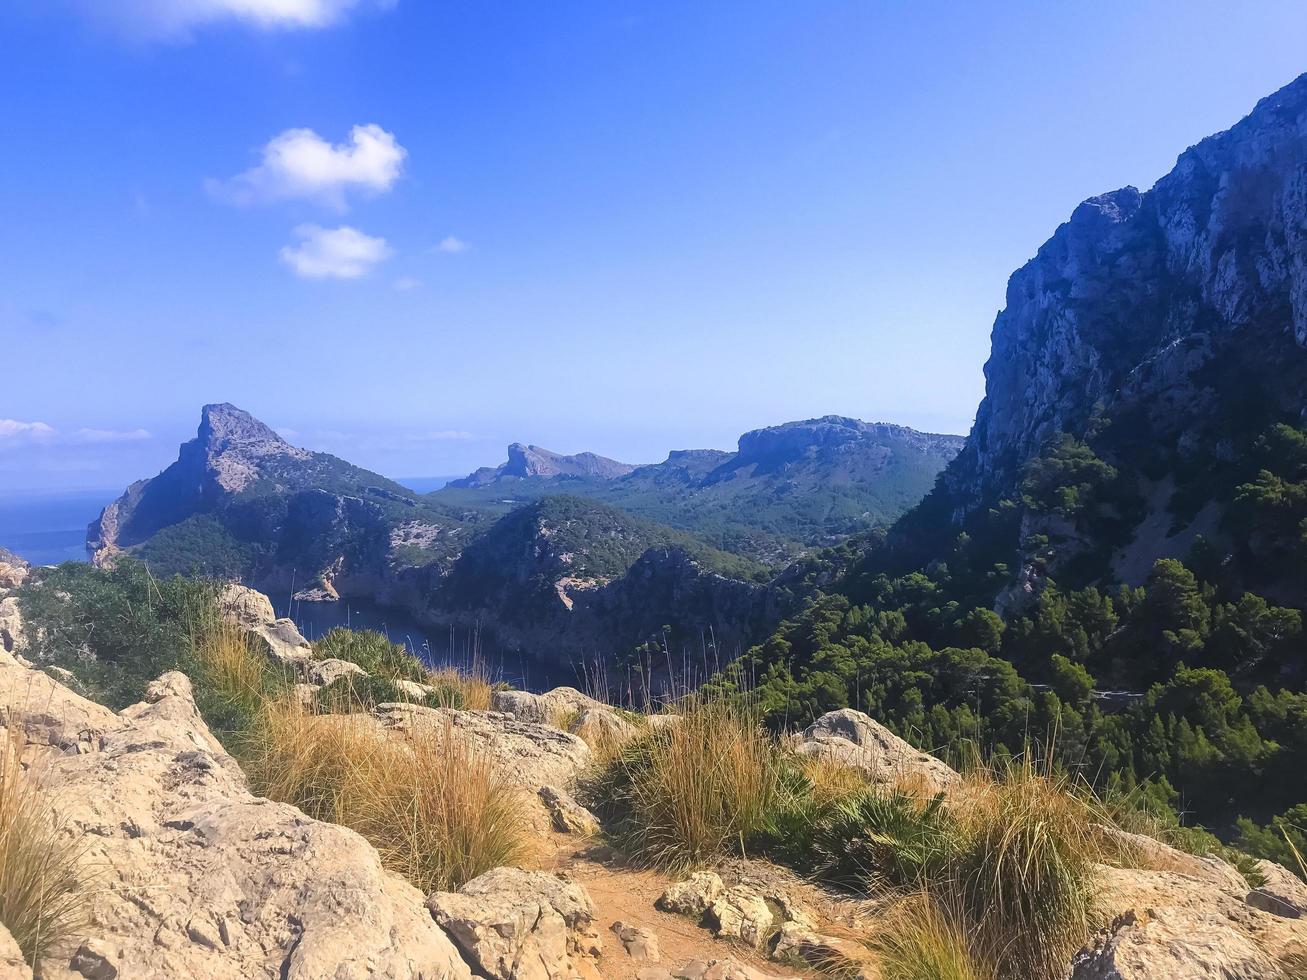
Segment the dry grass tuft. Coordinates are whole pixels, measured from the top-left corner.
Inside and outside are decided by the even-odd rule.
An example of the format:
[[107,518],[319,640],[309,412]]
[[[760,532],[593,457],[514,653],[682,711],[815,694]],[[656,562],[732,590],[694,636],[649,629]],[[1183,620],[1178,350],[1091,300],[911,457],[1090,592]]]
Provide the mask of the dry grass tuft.
[[1058,977],[1074,952],[1093,929],[1094,865],[1101,855],[1094,827],[1105,819],[1100,807],[1048,764],[1040,765],[1028,756],[993,770],[981,770],[969,777],[972,790],[968,805],[956,811],[969,843],[950,871],[946,889],[976,929],[981,946],[1007,973],[1034,978]]
[[21,725],[11,713],[9,730],[0,729],[0,922],[11,933],[27,961],[34,965],[75,931],[83,921],[85,907],[80,848],[65,835],[55,805],[35,774],[24,769],[21,761],[25,745]]
[[442,707],[461,708],[467,710],[489,711],[492,704],[493,684],[483,672],[476,670],[466,673],[452,667],[442,667],[430,671],[425,682],[436,689],[434,700]]
[[906,899],[887,918],[870,944],[878,954],[882,980],[998,980],[998,971],[992,963],[976,955],[972,948],[969,935],[962,925],[965,917],[947,912],[931,894],[923,891]]
[[677,869],[743,849],[745,839],[761,828],[782,792],[782,756],[776,743],[747,711],[723,701],[701,701],[686,706],[679,724],[652,730],[622,748],[595,788],[598,806],[613,819],[613,833],[624,850],[638,860],[653,865]]
[[316,715],[286,701],[267,704],[247,752],[246,770],[257,793],[296,805],[310,815],[355,829],[376,847],[384,864],[425,891],[454,889],[487,870],[519,860],[526,845],[524,805],[517,790],[448,726],[442,731],[425,728],[413,733],[382,730],[366,715]]

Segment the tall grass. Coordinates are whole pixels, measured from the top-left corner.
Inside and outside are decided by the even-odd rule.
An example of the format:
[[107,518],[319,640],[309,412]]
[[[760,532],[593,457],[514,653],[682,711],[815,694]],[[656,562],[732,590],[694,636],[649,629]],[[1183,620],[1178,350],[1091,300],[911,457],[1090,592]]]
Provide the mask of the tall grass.
[[311,816],[353,828],[376,846],[384,864],[425,891],[453,889],[489,869],[519,860],[525,846],[524,806],[517,789],[504,779],[486,756],[478,754],[447,725],[444,731],[424,727],[411,733],[382,730],[364,715],[317,715],[286,701],[266,705],[246,751],[245,768],[257,793],[296,805]]
[[234,751],[238,751],[241,738],[252,729],[265,705],[285,695],[294,681],[287,670],[275,666],[259,638],[223,618],[216,604],[210,602],[192,613],[187,623],[190,643],[188,669],[194,678],[197,703],[214,734]]
[[464,672],[452,667],[441,667],[429,671],[423,682],[434,688],[436,692],[429,698],[439,706],[469,710],[487,711],[491,709],[494,686],[486,670],[474,664],[471,670]]
[[976,952],[965,926],[965,916],[943,906],[937,898],[927,891],[922,891],[906,899],[880,923],[880,930],[870,944],[878,955],[878,964],[882,980],[1000,980],[996,966]]
[[781,749],[747,710],[721,700],[688,701],[679,724],[651,730],[624,746],[591,788],[595,804],[611,822],[611,832],[620,847],[640,862],[663,867],[681,868],[744,849],[746,840],[763,827],[783,792]]
[[12,935],[27,961],[33,965],[72,934],[84,921],[85,899],[80,847],[64,834],[55,803],[35,775],[24,769],[21,760],[25,745],[20,719],[11,714],[9,730],[0,729],[0,922]]
[[1093,928],[1094,866],[1100,854],[1094,827],[1105,816],[1091,798],[1074,788],[1068,778],[1028,755],[971,778],[974,789],[967,806],[958,809],[968,842],[947,872],[943,890],[964,912],[985,952],[998,962],[1004,974],[1037,978],[1057,978]]

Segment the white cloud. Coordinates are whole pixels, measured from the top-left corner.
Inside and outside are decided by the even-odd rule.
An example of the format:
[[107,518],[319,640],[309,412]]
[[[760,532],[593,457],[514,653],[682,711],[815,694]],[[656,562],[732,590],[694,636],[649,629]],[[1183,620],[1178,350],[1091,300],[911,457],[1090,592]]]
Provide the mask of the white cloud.
[[112,430],[89,428],[81,428],[76,431],[75,436],[78,441],[92,443],[132,442],[152,439],[152,434],[144,428],[138,428],[130,430]]
[[0,440],[21,439],[43,440],[51,438],[56,434],[56,430],[48,424],[39,421],[29,422],[0,418]]
[[299,277],[316,279],[329,278],[354,279],[365,275],[373,266],[389,257],[393,253],[384,238],[369,236],[348,225],[328,230],[312,223],[296,227],[295,234],[302,240],[298,246],[285,246],[280,251],[280,257]]
[[455,254],[469,250],[470,246],[467,242],[451,235],[443,239],[435,248],[436,250],[444,253]]
[[241,23],[261,29],[311,29],[333,26],[356,8],[372,6],[385,9],[394,6],[395,0],[80,0],[80,6],[93,16],[116,23],[129,33],[146,38],[187,38],[194,28],[223,23]]
[[347,210],[346,191],[357,190],[371,194],[380,194],[390,189],[400,175],[407,152],[396,140],[393,134],[374,124],[353,126],[346,144],[331,144],[311,129],[289,129],[272,138],[262,150],[262,160],[258,165],[226,181],[209,181],[206,186],[217,198],[241,205],[289,199],[310,199],[342,211]]
[[423,284],[413,277],[403,276],[396,279],[393,283],[393,288],[398,291],[410,291],[418,288]]

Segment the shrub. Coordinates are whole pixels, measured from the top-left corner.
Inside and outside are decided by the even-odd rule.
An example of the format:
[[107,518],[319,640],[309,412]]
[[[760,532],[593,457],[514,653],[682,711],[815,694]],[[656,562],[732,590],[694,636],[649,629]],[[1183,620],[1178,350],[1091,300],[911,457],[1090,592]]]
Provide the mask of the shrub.
[[763,829],[782,798],[782,754],[778,746],[747,711],[723,701],[701,701],[688,706],[677,725],[655,729],[625,746],[591,786],[595,804],[610,821],[611,832],[617,845],[642,863],[672,868],[687,866],[745,848],[745,841]]
[[846,886],[885,884],[912,887],[941,878],[958,859],[967,841],[957,819],[945,808],[943,793],[924,800],[902,792],[871,789],[837,803],[813,825],[811,836],[817,871],[824,879]]
[[178,667],[188,646],[188,621],[215,598],[212,583],[179,577],[155,578],[143,563],[122,556],[112,570],[100,570],[84,563],[69,562],[38,574],[18,592],[30,644],[25,656],[42,666],[57,666],[73,672],[86,696],[117,711],[140,700],[147,684],[168,670]]
[[380,632],[369,630],[354,630],[338,626],[328,632],[314,644],[314,654],[321,659],[334,658],[354,663],[371,675],[383,676],[392,680],[400,679],[424,682],[427,677],[427,671],[423,664],[403,646],[392,642]]
[[522,803],[516,789],[496,771],[487,756],[477,753],[448,726],[443,730],[422,728],[410,733],[380,730],[372,720],[362,715],[316,715],[288,702],[267,705],[246,756],[246,770],[257,793],[296,805],[314,817],[354,828],[376,847],[384,864],[425,891],[454,889],[489,869],[519,860],[526,840]]
[[994,966],[974,953],[961,916],[949,913],[939,905],[931,894],[923,892],[906,901],[890,915],[871,944],[880,957],[878,963],[882,980],[997,980],[998,974]]
[[25,746],[21,724],[11,717],[9,730],[0,736],[0,922],[12,935],[27,961],[35,966],[45,954],[76,930],[83,920],[84,904],[79,847],[65,835],[54,802],[31,772],[25,772],[20,760]]
[[383,676],[362,675],[340,677],[316,691],[314,695],[314,710],[324,714],[343,714],[359,712],[369,712],[379,704],[388,703],[428,703],[432,706],[462,707],[460,691],[444,692],[443,703],[434,698],[416,699],[398,687],[395,682]]

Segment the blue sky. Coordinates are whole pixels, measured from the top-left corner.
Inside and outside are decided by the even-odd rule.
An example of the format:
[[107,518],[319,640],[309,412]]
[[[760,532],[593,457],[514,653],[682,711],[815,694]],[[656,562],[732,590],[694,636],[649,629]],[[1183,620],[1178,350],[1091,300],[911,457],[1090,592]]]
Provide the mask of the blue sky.
[[0,12],[0,67],[6,138],[0,201],[0,490],[117,486],[167,465],[206,401],[229,400],[292,433],[292,440],[397,476],[456,473],[499,461],[509,440],[652,462],[674,447],[729,447],[745,429],[831,412],[962,433],[983,391],[982,366],[1007,279],[1083,198],[1129,183],[1150,186],[1188,145],[1235,122],[1260,98],[1307,69],[1307,7],[1300,2],[941,3],[799,1],[491,3],[433,0],[11,0]]

